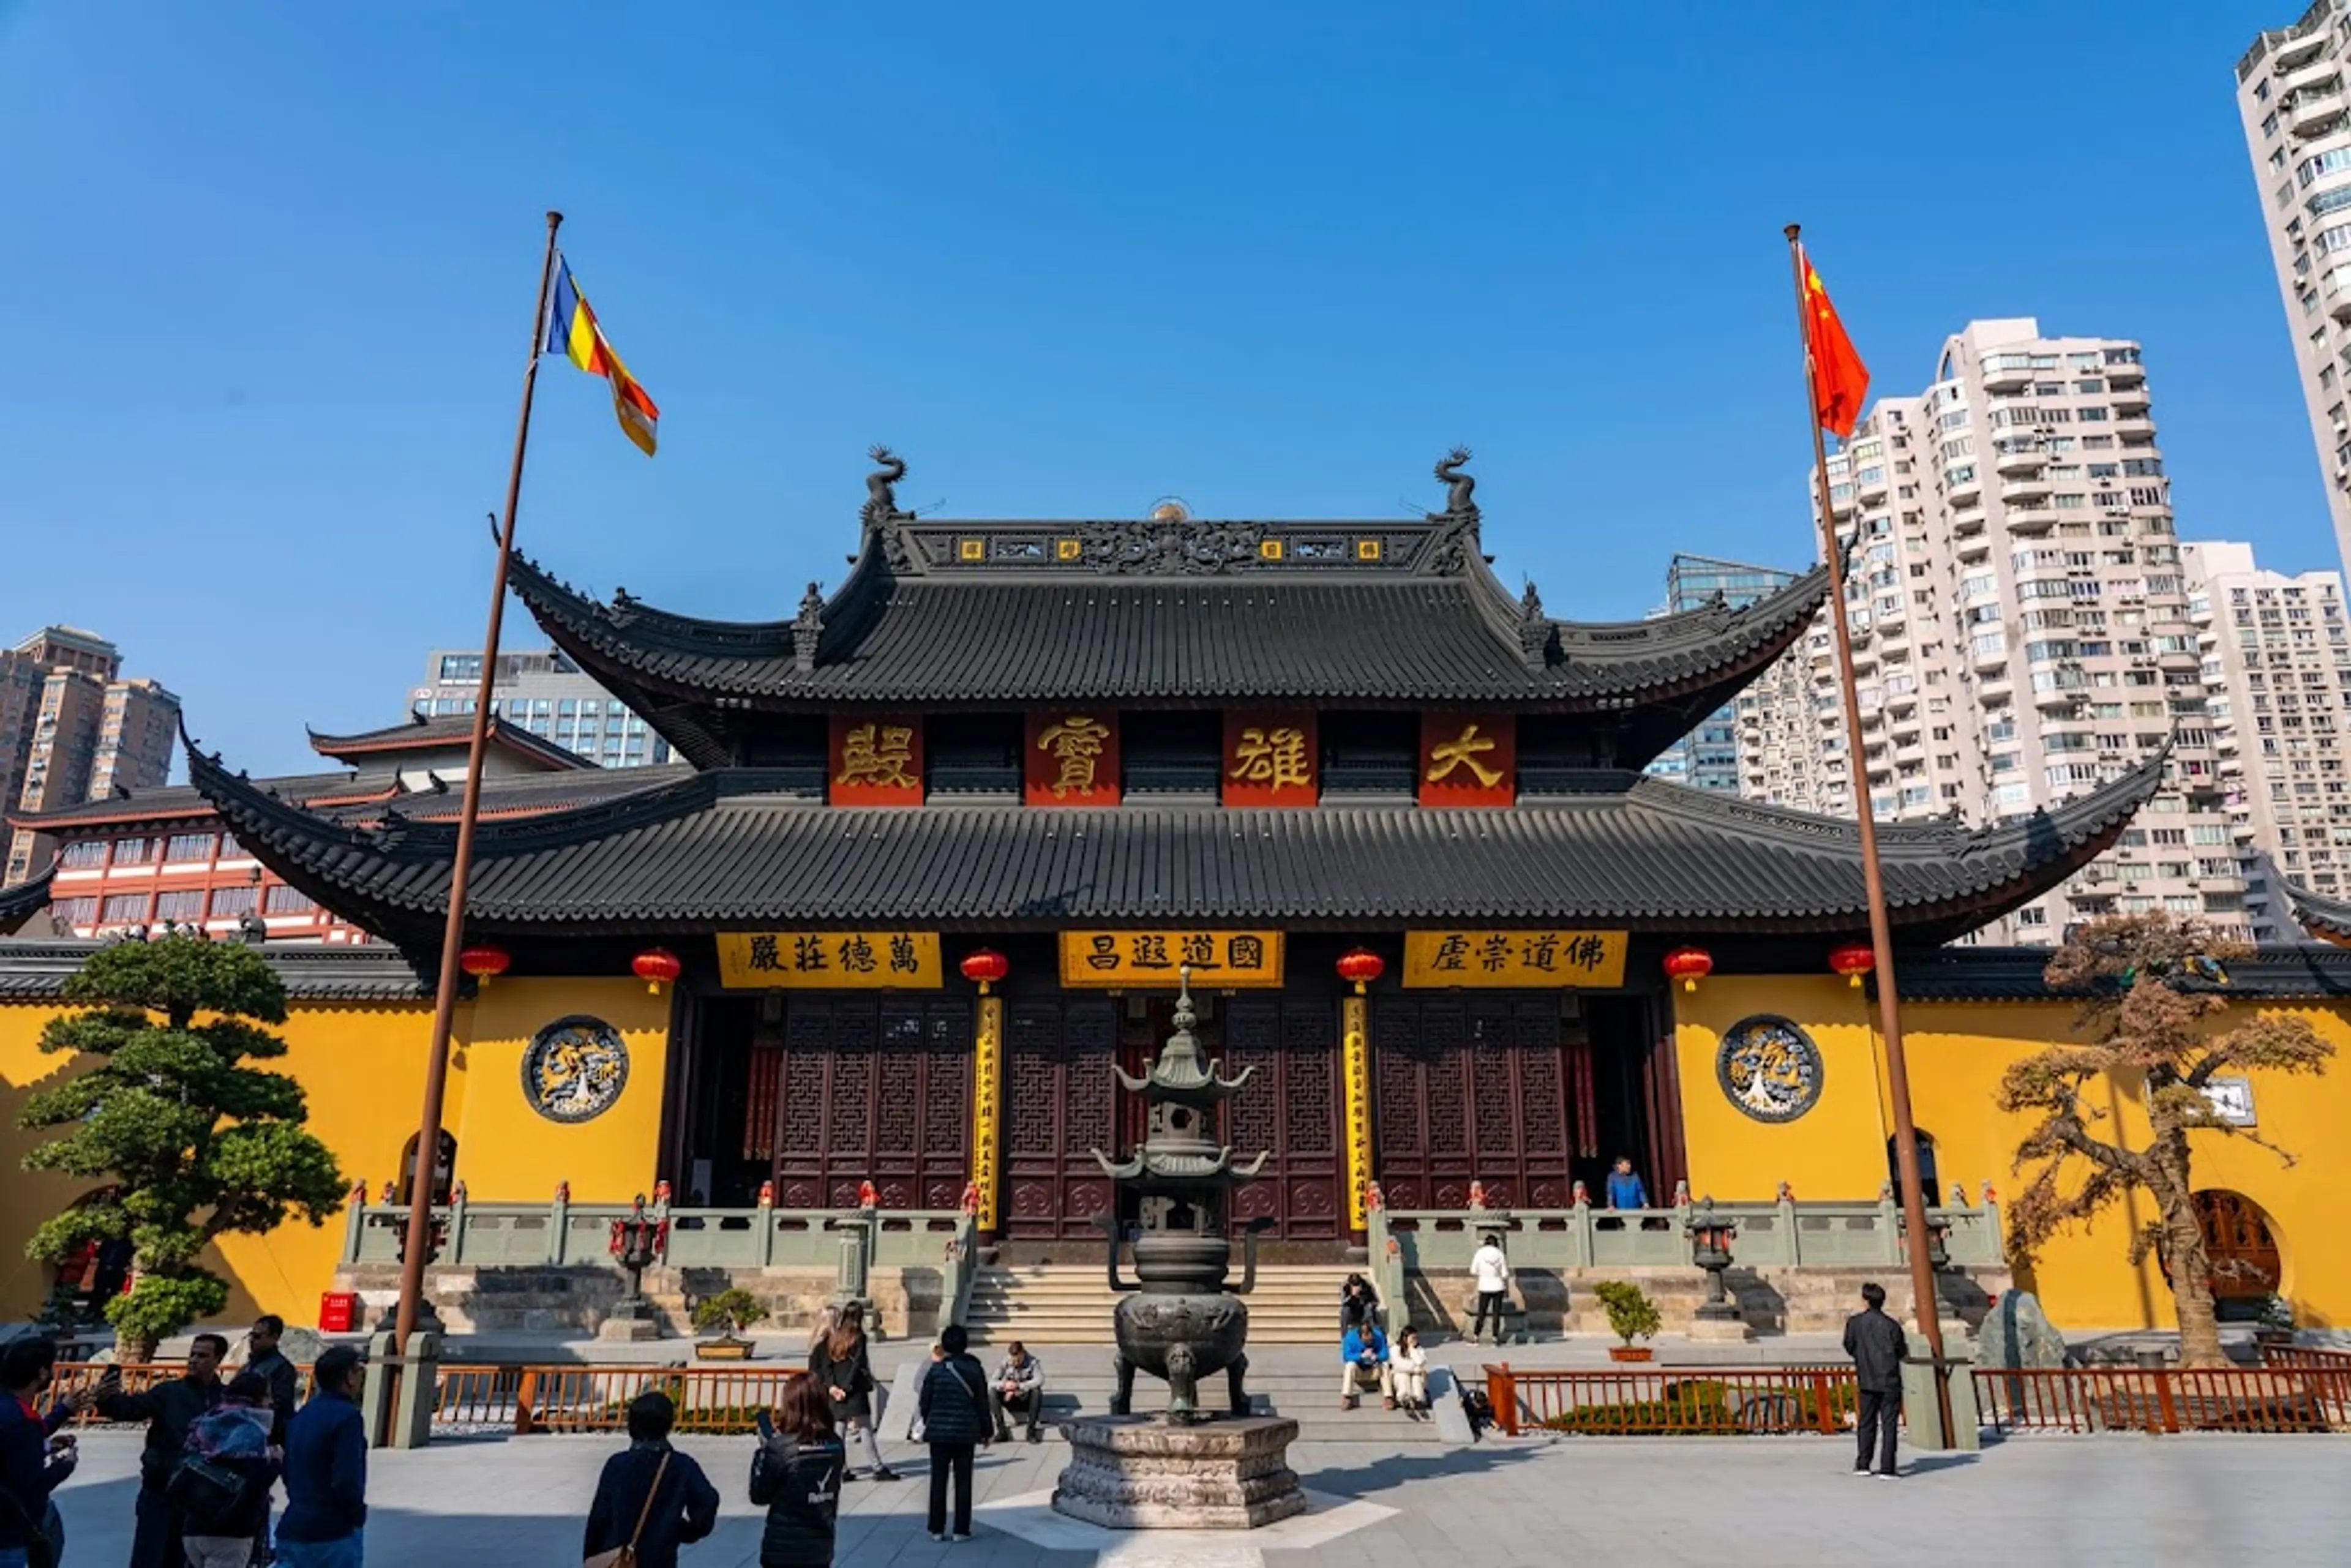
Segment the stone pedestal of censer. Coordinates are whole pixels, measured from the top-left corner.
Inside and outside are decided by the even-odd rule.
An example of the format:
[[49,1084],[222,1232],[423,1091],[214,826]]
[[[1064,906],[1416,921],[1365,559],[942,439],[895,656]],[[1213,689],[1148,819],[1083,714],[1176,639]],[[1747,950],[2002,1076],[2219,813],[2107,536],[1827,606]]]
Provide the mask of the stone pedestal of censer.
[[[1230,1191],[1263,1167],[1264,1153],[1242,1169],[1214,1136],[1215,1108],[1240,1090],[1253,1069],[1228,1081],[1200,1056],[1186,970],[1183,972],[1172,1033],[1147,1076],[1137,1080],[1113,1067],[1123,1087],[1144,1095],[1149,1110],[1146,1141],[1123,1165],[1094,1150],[1095,1157],[1121,1190],[1138,1198],[1140,1234],[1133,1247],[1134,1282],[1120,1275],[1120,1204],[1100,1220],[1109,1238],[1109,1284],[1122,1295],[1115,1311],[1118,1389],[1110,1416],[1064,1424],[1073,1456],[1052,1493],[1052,1508],[1064,1515],[1109,1528],[1237,1529],[1260,1527],[1303,1512],[1309,1505],[1286,1455],[1299,1430],[1293,1419],[1251,1415],[1245,1385],[1248,1313],[1240,1298],[1254,1285],[1258,1234],[1249,1231],[1245,1275],[1237,1293],[1225,1289],[1231,1251],[1227,1229]],[[1170,1403],[1164,1421],[1131,1414],[1133,1385],[1138,1368],[1167,1381]],[[1228,1380],[1226,1409],[1209,1414],[1199,1408],[1199,1385],[1221,1371]]]

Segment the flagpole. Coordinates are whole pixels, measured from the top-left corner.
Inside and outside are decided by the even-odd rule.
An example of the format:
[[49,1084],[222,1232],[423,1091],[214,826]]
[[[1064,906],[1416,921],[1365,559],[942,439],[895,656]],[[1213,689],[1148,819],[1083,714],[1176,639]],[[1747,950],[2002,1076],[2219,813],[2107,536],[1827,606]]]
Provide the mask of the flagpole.
[[492,706],[503,612],[538,370],[543,347],[545,319],[557,256],[557,232],[563,215],[547,213],[547,238],[494,574],[449,891],[415,1158],[413,1168],[393,1353],[396,1361],[405,1358],[421,1305],[430,1233],[433,1191],[464,938],[465,904]]
[[1891,936],[1867,775],[1865,737],[1846,605],[1844,560],[1835,525],[1812,350],[1813,339],[1799,225],[1786,225],[1805,361],[1809,423],[1815,458],[1815,487],[1824,536],[1833,624],[1848,742],[1851,785],[1854,793],[1896,1144],[1915,1316],[1935,1364],[1941,1425],[1947,1445],[1953,1441],[1943,1339],[1929,1249]]

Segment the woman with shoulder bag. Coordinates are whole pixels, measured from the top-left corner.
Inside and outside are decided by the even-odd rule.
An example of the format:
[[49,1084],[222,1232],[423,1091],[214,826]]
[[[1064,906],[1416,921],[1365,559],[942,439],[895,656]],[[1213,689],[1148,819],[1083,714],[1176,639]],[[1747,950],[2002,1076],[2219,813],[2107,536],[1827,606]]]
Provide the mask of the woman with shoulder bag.
[[987,1400],[987,1379],[981,1364],[967,1354],[968,1335],[963,1324],[950,1324],[940,1333],[940,1354],[926,1369],[919,1392],[918,1410],[930,1456],[928,1528],[934,1541],[947,1541],[947,1505],[950,1479],[954,1487],[954,1541],[970,1542],[973,1469],[976,1448],[992,1442],[994,1428]]
[[759,1568],[831,1568],[833,1560],[841,1484],[845,1470],[846,1452],[835,1431],[827,1393],[815,1376],[803,1373],[786,1383],[772,1425],[763,1413],[749,1479],[749,1500],[768,1510],[758,1559]]
[[[868,1340],[862,1326],[862,1309],[855,1302],[841,1309],[834,1327],[810,1349],[809,1373],[828,1396],[834,1424],[841,1432],[844,1445],[861,1443],[871,1466],[871,1479],[883,1482],[900,1479],[883,1460],[872,1426],[872,1393],[876,1385],[870,1364]],[[843,1479],[858,1479],[858,1471],[850,1468]]]

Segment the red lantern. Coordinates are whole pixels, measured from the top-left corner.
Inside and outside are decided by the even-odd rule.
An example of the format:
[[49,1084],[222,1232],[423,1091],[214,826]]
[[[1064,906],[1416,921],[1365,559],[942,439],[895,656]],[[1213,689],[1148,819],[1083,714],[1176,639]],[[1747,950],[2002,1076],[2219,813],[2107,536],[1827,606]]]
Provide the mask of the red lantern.
[[461,952],[459,962],[462,971],[486,987],[495,977],[507,973],[512,963],[510,954],[493,945],[482,944],[467,947]]
[[664,984],[676,980],[682,973],[682,963],[675,955],[664,948],[653,947],[640,953],[632,960],[632,968],[638,977],[647,981],[650,993],[658,995]]
[[1368,984],[1377,981],[1384,972],[1384,960],[1376,953],[1360,946],[1344,953],[1337,961],[1336,967],[1340,977],[1353,985],[1357,995],[1364,994]]
[[1664,959],[1664,970],[1669,977],[1680,980],[1686,991],[1695,991],[1698,981],[1710,974],[1714,966],[1711,955],[1704,949],[1693,946],[1682,946],[1670,951]]
[[977,984],[981,995],[987,995],[991,985],[1004,979],[1008,973],[1009,964],[1005,956],[989,948],[981,947],[967,955],[961,961],[960,969],[965,977]]
[[1876,960],[1874,946],[1861,943],[1847,943],[1833,948],[1828,955],[1828,964],[1833,972],[1847,977],[1851,986],[1858,988],[1863,983],[1864,977],[1875,969]]

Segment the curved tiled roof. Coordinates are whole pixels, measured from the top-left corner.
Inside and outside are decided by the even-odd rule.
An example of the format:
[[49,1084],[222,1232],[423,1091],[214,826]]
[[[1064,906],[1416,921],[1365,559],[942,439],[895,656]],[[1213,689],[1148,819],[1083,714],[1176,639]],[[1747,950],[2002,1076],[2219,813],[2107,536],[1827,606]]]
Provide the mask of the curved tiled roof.
[[[830,601],[807,605],[802,620],[725,623],[658,610],[617,591],[609,602],[575,590],[524,557],[512,561],[511,584],[555,643],[702,767],[734,761],[727,710],[784,711],[844,705],[940,705],[1115,701],[1144,706],[1256,701],[1405,705],[1489,703],[1568,713],[1662,709],[1629,743],[1652,757],[1795,642],[1827,595],[1825,567],[1746,607],[1715,604],[1640,622],[1577,623],[1546,617],[1532,591],[1513,599],[1475,551],[1475,517],[1413,523],[1171,523],[1161,526],[1094,523],[902,523],[870,535],[854,570]],[[1134,558],[1089,552],[1100,530],[1124,540],[1139,527],[1157,543]]]
[[[483,825],[476,841],[468,924],[486,933],[691,932],[780,923],[1050,927],[1076,921],[1259,920],[1295,927],[1583,921],[1661,932],[1851,932],[1866,923],[1856,825],[1715,796],[1625,772],[1591,772],[1565,800],[1491,810],[1370,807],[1282,810],[1205,808],[828,808],[780,794],[775,773],[721,768],[590,808]],[[1937,940],[1969,930],[2052,888],[2107,847],[2162,779],[2162,753],[2099,791],[2015,822],[1973,830],[1954,823],[1886,824],[1879,833],[1889,904],[1907,940]],[[265,864],[344,916],[395,940],[421,940],[439,928],[454,850],[454,825],[392,819],[368,830],[329,821],[266,794],[192,750],[190,775]]]
[[2351,946],[2351,903],[2314,893],[2288,881],[2283,887],[2297,921],[2314,936],[2339,946]]
[[14,935],[47,905],[56,867],[54,863],[40,874],[15,885],[0,889],[0,936]]
[[[346,736],[327,735],[312,730],[307,732],[311,747],[322,755],[340,759],[422,749],[438,750],[470,746],[474,719],[469,715],[432,717],[413,716],[405,723]],[[491,745],[499,746],[555,770],[576,770],[595,768],[596,762],[494,715],[488,723],[487,740]]]

